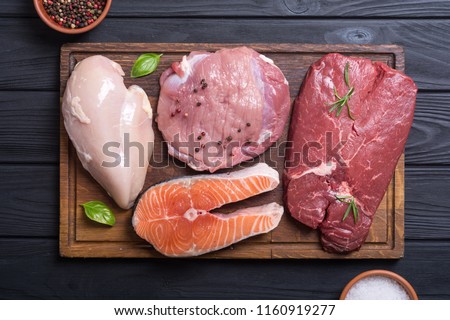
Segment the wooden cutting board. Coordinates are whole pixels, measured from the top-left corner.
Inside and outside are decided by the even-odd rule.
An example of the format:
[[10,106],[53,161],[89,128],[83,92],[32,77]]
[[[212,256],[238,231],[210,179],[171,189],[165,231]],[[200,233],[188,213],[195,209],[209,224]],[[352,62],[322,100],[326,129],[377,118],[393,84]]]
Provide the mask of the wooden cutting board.
[[[65,257],[136,257],[159,258],[164,257],[136,235],[131,225],[132,210],[121,210],[82,167],[61,120],[60,133],[60,254]],[[279,226],[270,233],[251,238],[219,251],[202,256],[200,258],[245,258],[260,259],[293,258],[346,259],[377,258],[381,259],[402,257],[404,248],[404,159],[402,155],[396,168],[394,176],[376,214],[366,242],[359,251],[344,255],[326,253],[321,248],[318,232],[304,226],[285,213]],[[155,114],[159,90],[159,75],[175,61],[180,61],[182,56],[192,51],[206,50],[210,51],[238,46],[240,44],[122,43],[75,43],[64,45],[61,49],[60,84],[61,98],[64,92],[67,80],[76,63],[91,55],[101,54],[119,63],[126,73],[125,85],[138,84],[148,93]],[[391,45],[323,45],[301,44],[245,44],[270,58],[282,69],[290,85],[290,93],[292,101],[297,95],[302,81],[310,65],[326,53],[335,52],[369,58],[375,61],[381,61],[399,70],[404,71],[404,56],[402,47]],[[198,174],[167,155],[167,147],[162,141],[162,137],[154,122],[153,127],[155,134],[155,150],[143,190],[154,184],[174,177]],[[100,200],[109,205],[116,215],[116,225],[112,227],[101,225],[87,219],[80,204],[93,200]],[[163,53],[160,65],[155,73],[147,77],[136,79],[129,78],[131,68],[138,55],[146,52]],[[230,212],[242,207],[254,206],[274,201],[282,204],[282,184],[274,191],[221,208],[221,212]],[[271,148],[256,161],[267,161],[282,174],[284,158],[283,156],[288,127],[286,126],[284,134],[275,148]]]

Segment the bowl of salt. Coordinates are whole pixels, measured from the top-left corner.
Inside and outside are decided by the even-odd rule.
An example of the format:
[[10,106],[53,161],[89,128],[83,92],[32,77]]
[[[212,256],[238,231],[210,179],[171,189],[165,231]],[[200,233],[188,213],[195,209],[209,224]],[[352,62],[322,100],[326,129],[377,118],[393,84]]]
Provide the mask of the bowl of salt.
[[345,286],[340,297],[340,300],[418,300],[418,297],[414,289],[409,282],[399,275],[393,272],[385,270],[372,270],[361,273],[354,278]]

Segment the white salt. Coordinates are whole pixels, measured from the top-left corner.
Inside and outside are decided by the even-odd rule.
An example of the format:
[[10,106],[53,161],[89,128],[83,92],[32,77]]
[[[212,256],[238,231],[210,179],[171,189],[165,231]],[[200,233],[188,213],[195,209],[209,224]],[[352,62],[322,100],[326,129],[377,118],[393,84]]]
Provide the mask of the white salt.
[[396,281],[392,279],[382,276],[369,276],[371,277],[364,278],[355,283],[349,290],[345,299],[348,300],[409,300],[410,298],[408,294],[402,286]]

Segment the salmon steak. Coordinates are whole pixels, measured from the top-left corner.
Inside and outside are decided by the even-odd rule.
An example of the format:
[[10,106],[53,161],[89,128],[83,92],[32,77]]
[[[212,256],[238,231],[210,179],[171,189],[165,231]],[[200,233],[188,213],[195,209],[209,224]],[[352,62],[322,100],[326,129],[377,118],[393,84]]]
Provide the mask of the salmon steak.
[[193,176],[178,178],[152,186],[142,194],[136,205],[132,220],[133,227],[138,235],[147,241],[159,252],[166,256],[175,257],[183,257],[196,256],[221,249],[242,240],[259,234],[266,233],[277,227],[283,214],[284,208],[275,202],[260,206],[242,209],[227,214],[209,212],[226,204],[236,202],[275,189],[279,183],[279,173],[264,163],[260,163],[252,167],[229,173]]

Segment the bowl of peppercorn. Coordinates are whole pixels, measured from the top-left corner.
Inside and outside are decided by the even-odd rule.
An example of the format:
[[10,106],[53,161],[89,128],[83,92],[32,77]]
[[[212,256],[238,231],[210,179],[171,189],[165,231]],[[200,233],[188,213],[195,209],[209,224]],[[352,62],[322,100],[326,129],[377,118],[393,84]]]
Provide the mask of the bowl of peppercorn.
[[86,32],[91,30],[100,24],[106,16],[110,8],[112,0],[33,0],[36,11],[43,22],[53,29],[60,32],[68,34],[77,34]]

